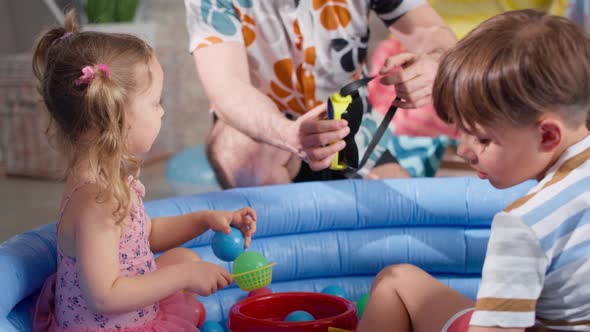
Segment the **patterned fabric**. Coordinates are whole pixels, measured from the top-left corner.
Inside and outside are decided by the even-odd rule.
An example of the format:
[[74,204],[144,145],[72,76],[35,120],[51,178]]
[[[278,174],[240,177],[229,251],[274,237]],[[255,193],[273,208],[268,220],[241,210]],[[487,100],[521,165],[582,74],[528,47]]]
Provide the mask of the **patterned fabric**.
[[[80,287],[77,259],[66,255],[58,248],[57,273],[47,280],[37,303],[37,312],[34,320],[38,330],[65,331],[99,331],[118,330],[122,328],[140,331],[145,330],[159,330],[166,331],[172,327],[197,331],[196,326],[199,317],[195,313],[196,299],[188,299],[179,292],[160,302],[152,304],[128,313],[107,315],[94,313],[88,308]],[[130,221],[121,237],[119,247],[119,257],[120,275],[130,277],[156,271],[157,267],[148,242],[147,221],[142,199],[145,193],[145,189],[139,180],[129,178],[130,185],[137,195],[138,201],[132,203],[130,214]],[[58,226],[64,209],[72,196],[79,187],[76,187],[64,200],[63,206],[58,219]]]
[[[371,154],[367,163],[359,173],[365,175],[373,167],[384,151],[388,150],[396,158],[399,163],[408,173],[412,177],[433,177],[440,166],[443,155],[449,146],[456,145],[458,141],[445,136],[431,137],[415,137],[403,135],[394,135],[389,129],[383,135],[380,141]],[[369,143],[381,122],[383,115],[376,112],[365,114],[358,134],[355,137],[361,157],[364,154]]]
[[251,77],[253,85],[272,98],[281,110],[295,114],[301,114],[323,102],[343,85],[360,77],[363,72],[369,39],[368,18],[371,8],[388,25],[404,13],[425,1],[421,0],[390,1],[348,0],[257,1],[247,0],[185,0],[187,11],[187,24],[190,37],[189,51],[224,42],[236,42],[244,44],[247,48]]
[[525,328],[538,324],[553,330],[580,331],[590,331],[590,287],[588,283],[590,266],[590,135],[566,150],[544,178],[525,196],[514,202],[494,218],[475,309],[470,324],[480,326],[498,326],[508,328]]
[[[371,9],[387,25],[393,24],[402,14],[427,1],[421,0],[304,0],[282,1],[222,0],[185,0],[187,12],[187,24],[190,37],[189,47],[191,51],[222,42],[241,42],[247,49],[251,80],[254,86],[270,97],[281,110],[294,116],[302,114],[321,103],[347,83],[366,75],[366,57],[369,39],[368,18]],[[418,138],[413,142],[414,138],[409,136],[402,139],[388,132],[372,154],[371,159],[360,173],[366,174],[385,150],[389,148],[391,153],[412,176],[433,176],[440,163],[440,159],[448,144],[447,138]],[[369,102],[367,88],[362,88],[361,93],[365,115],[360,132],[355,138],[359,147],[360,159],[382,118],[381,114],[374,114]]]

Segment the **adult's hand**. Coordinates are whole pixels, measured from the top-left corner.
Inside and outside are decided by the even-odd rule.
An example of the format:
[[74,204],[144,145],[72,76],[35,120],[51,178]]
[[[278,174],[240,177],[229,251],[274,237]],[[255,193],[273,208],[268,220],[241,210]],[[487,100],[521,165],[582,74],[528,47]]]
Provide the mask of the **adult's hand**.
[[334,154],[343,149],[346,145],[343,139],[351,131],[346,120],[328,120],[324,118],[327,110],[327,104],[323,103],[301,116],[286,129],[287,140],[292,140],[296,142],[292,145],[300,147],[296,153],[299,157],[309,164],[310,168],[315,171],[321,170],[329,167],[332,161]]
[[380,82],[386,85],[394,85],[398,99],[394,103],[397,107],[408,109],[417,108],[432,104],[432,87],[438,68],[440,53],[418,54],[405,52],[388,57],[383,67],[380,72],[380,75],[384,75]]

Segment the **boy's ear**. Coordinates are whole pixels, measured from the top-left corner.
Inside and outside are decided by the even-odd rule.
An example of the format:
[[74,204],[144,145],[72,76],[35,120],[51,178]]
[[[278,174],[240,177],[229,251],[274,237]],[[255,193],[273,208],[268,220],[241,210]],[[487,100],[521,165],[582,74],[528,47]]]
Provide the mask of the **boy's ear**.
[[545,152],[549,152],[558,147],[561,142],[562,138],[562,128],[561,123],[552,119],[546,119],[539,122],[540,140],[540,145],[541,151]]

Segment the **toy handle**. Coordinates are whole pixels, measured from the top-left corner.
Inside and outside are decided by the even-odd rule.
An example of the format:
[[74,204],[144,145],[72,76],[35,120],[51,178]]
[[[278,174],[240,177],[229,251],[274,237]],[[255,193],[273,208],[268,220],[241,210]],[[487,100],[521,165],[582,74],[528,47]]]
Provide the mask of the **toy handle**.
[[[342,115],[346,113],[348,107],[352,102],[352,96],[348,95],[343,97],[340,93],[333,93],[328,99],[328,120],[339,120],[343,118]],[[340,151],[335,154],[329,169],[336,170],[345,170],[347,167],[345,163],[342,155],[342,151]]]

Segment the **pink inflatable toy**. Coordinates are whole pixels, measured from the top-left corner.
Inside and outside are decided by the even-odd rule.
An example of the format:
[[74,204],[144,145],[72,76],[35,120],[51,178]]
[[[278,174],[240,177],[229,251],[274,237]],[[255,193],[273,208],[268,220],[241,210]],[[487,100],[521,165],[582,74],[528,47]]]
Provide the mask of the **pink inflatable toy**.
[[[408,110],[406,109],[398,109],[392,121],[395,127],[395,135],[422,136],[434,137],[444,135],[454,138],[458,138],[458,134],[454,127],[446,124],[437,116],[432,104],[421,108]],[[395,87],[381,84],[379,80],[376,79],[369,82],[368,87],[369,98],[374,110],[382,114],[386,113],[391,103],[395,97]],[[403,51],[400,42],[394,39],[387,39],[380,43],[377,47],[371,59],[371,65],[370,76],[377,75],[384,64],[387,57],[394,55]]]

